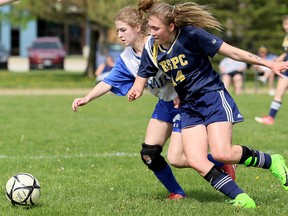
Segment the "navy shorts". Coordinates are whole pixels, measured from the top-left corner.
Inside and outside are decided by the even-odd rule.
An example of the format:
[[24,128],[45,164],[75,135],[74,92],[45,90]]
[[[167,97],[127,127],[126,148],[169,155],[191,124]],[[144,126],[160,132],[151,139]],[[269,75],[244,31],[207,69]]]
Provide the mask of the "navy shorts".
[[180,115],[181,109],[178,109],[174,108],[174,104],[173,101],[164,101],[160,99],[156,105],[153,113],[151,117],[152,118],[156,119],[169,123],[173,124],[173,132],[181,132],[181,117]]
[[[287,78],[288,76],[288,70],[287,70],[283,73]],[[288,54],[287,52],[285,59],[284,57],[284,61],[288,61]]]
[[223,90],[213,91],[196,96],[192,100],[187,103],[182,105],[182,109],[181,118],[182,129],[187,127],[199,125],[204,125],[206,126],[212,123],[217,122],[229,122],[234,123],[241,122],[244,120],[234,100],[230,95],[226,89]]
[[243,78],[244,74],[242,71],[233,71],[229,73],[222,74],[222,76],[225,75],[227,75],[231,77],[232,78],[236,75],[238,74],[242,76]]

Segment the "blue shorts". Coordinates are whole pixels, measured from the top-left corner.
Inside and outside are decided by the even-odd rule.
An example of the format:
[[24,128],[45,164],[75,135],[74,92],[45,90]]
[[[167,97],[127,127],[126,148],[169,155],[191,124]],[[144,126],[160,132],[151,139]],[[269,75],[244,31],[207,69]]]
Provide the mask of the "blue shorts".
[[230,95],[226,89],[222,90],[214,91],[198,95],[191,100],[187,103],[182,105],[182,111],[181,115],[182,123],[182,129],[187,127],[199,125],[204,125],[206,126],[212,123],[217,122],[229,122],[234,123],[241,122],[244,120],[234,100]]
[[160,99],[156,105],[153,113],[151,117],[152,118],[156,119],[169,123],[173,124],[173,128],[172,131],[175,132],[181,132],[181,117],[180,115],[181,109],[178,109],[174,108],[174,104],[173,101],[164,101]]

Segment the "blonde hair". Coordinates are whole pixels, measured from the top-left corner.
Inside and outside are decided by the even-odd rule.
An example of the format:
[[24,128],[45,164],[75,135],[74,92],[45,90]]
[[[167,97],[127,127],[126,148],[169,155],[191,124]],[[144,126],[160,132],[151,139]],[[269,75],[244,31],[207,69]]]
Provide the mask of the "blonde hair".
[[128,24],[129,26],[134,27],[139,24],[141,28],[141,32],[145,35],[149,34],[148,33],[148,20],[145,13],[130,6],[126,6],[119,11],[115,17],[115,21],[122,21]]
[[221,31],[223,28],[219,21],[210,13],[210,7],[206,5],[200,5],[196,3],[192,2],[180,3],[173,6],[167,3],[161,1],[147,0],[141,0],[137,7],[141,10],[149,14],[147,16],[156,16],[162,20],[166,24],[174,23],[177,28],[181,28],[185,26],[192,26],[200,28],[212,28]]

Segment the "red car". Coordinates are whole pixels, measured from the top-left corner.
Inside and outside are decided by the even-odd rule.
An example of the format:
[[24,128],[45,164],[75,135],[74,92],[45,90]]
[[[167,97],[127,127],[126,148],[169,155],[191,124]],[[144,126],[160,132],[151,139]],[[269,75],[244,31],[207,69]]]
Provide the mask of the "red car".
[[64,61],[66,54],[66,53],[60,40],[58,37],[39,37],[33,42],[31,47],[29,48],[28,49],[28,53],[30,69],[34,69],[53,68],[59,68],[63,69],[64,65]]

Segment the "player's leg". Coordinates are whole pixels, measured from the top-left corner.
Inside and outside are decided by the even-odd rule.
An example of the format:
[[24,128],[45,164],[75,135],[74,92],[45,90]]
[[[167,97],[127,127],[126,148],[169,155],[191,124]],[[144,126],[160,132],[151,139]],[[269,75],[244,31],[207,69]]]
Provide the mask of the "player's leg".
[[[184,128],[182,131],[183,145],[185,154],[190,165],[196,169],[211,185],[213,187],[232,199],[246,208],[255,208],[255,203],[235,182],[231,177],[206,159],[208,144],[213,158],[219,161],[224,161],[222,157],[224,157],[228,163],[233,163],[233,161],[229,161],[231,157],[228,151],[228,154],[224,153],[226,149],[231,152],[231,134],[228,133],[232,131],[232,123],[228,122],[227,117],[231,122],[236,112],[235,120],[234,122],[243,120],[241,115],[236,107],[231,108],[230,103],[234,102],[232,98],[229,98],[232,102],[227,101],[226,94],[230,96],[226,89],[221,91],[209,92],[197,99],[197,110],[194,109],[195,105],[185,104],[182,108],[185,112],[185,109],[194,110],[194,114],[193,116],[184,112],[181,114],[182,118],[182,127]],[[224,147],[222,155],[217,155],[218,150],[217,148],[219,144],[219,148]],[[229,114],[225,113],[229,107]],[[221,130],[222,126],[225,131]],[[226,124],[221,123],[226,121]],[[239,162],[235,160],[234,162]]]
[[239,164],[243,164],[247,167],[256,167],[265,169],[269,169],[272,173],[273,176],[280,180],[282,185],[284,189],[288,191],[288,169],[282,156],[278,154],[275,154],[271,155],[245,146],[235,145],[237,146],[233,146],[233,152],[235,152],[236,147],[238,152],[241,151],[241,155],[240,159]]
[[[243,164],[247,166],[259,167],[265,169],[269,169],[275,177],[277,177],[281,182],[284,188],[288,191],[287,174],[288,171],[282,156],[278,155],[270,155],[257,150],[254,150],[244,146],[236,145],[232,146],[232,128],[234,123],[241,120],[241,115],[234,101],[231,97],[227,91],[219,91],[220,95],[219,100],[214,100],[214,106],[217,106],[219,108],[217,114],[212,117],[205,122],[209,125],[207,127],[209,147],[214,158],[225,163],[236,163]],[[248,198],[243,199],[242,194],[240,199],[237,195],[234,200],[235,202],[240,200],[245,208],[245,203],[252,204],[253,202]],[[230,188],[223,184],[224,190],[228,189]],[[224,104],[225,101],[225,106],[222,106],[222,110],[220,104]],[[225,115],[228,117],[225,122]],[[218,97],[215,94],[214,98]],[[215,118],[218,120],[215,123]]]
[[[242,117],[234,101],[226,90],[221,95],[221,100],[217,100],[216,105],[219,109],[217,115],[218,123],[212,123],[207,126],[209,137],[209,144],[211,152],[214,158],[225,163],[229,162],[243,164],[247,166],[257,167],[270,170],[274,176],[278,178],[281,182],[286,191],[288,188],[288,177],[287,175],[288,171],[284,160],[281,155],[270,155],[257,150],[252,149],[245,146],[235,145],[231,146],[232,140],[232,124],[240,121]],[[229,122],[223,122],[225,119],[225,117],[220,117],[223,116],[230,114]],[[221,114],[220,104],[224,104],[225,100],[225,105],[222,110],[225,115]],[[209,121],[215,121],[214,114]],[[221,136],[218,135],[221,133]]]
[[[185,156],[182,143],[181,132],[181,118],[179,109],[175,109],[175,113],[176,113],[175,117],[173,119],[173,127],[169,145],[168,149],[167,158],[169,163],[173,166],[177,168],[186,168],[190,167]],[[208,154],[208,160],[210,161],[230,175],[233,180],[237,179],[236,178],[236,165],[234,164],[225,164],[221,162],[214,160],[214,159],[211,154]]]
[[222,74],[222,75],[221,79],[222,77],[222,82],[223,82],[226,89],[228,90],[231,84],[232,80],[232,76],[229,74]]
[[243,74],[241,73],[236,73],[233,77],[233,81],[235,90],[235,94],[237,95],[242,94],[243,90]]
[[[173,131],[171,135],[168,150],[167,157],[169,164],[176,168],[190,168],[190,166],[184,153],[182,142],[181,133],[179,132],[175,132]],[[221,168],[226,165],[225,164],[221,162],[214,160],[214,159],[211,154],[207,154],[209,155],[207,157],[210,162],[214,163],[217,167]]]
[[283,97],[287,89],[288,85],[288,80],[286,79],[280,79],[279,77],[277,84],[276,92],[274,98],[271,103],[270,108],[269,114],[268,116],[260,117],[255,117],[255,120],[260,123],[266,125],[273,125],[274,123],[275,118],[282,105],[282,103]]
[[[207,126],[207,131],[209,135],[209,146],[212,154],[215,159],[223,162],[224,163],[239,163],[240,158],[242,153],[241,148],[237,148],[233,149],[231,145],[232,137],[232,123],[228,122],[215,122],[217,123],[212,123]],[[256,206],[254,200],[249,197],[235,182],[224,173],[214,167],[206,174],[205,179],[210,182],[211,186],[218,190],[232,199],[230,202],[234,205],[246,208],[255,208]],[[221,136],[218,135],[221,134]]]
[[161,154],[162,148],[170,136],[172,129],[172,124],[157,119],[151,118],[148,125],[146,133],[145,143],[142,144],[141,157],[143,161],[148,167],[149,169],[153,171],[155,175],[171,194],[171,195],[166,198],[172,199],[176,199],[181,198],[186,196],[185,192],[181,187],[176,180],[170,167],[164,158]]
[[168,148],[167,157],[169,164],[170,164],[174,167],[179,168],[190,168],[185,155],[183,151],[182,141],[181,134],[180,132],[172,132]]
[[[237,185],[227,173],[223,172],[223,170],[217,167],[207,159],[208,144],[207,131],[205,125],[196,125],[198,126],[186,128],[182,130],[183,145],[184,149],[189,165],[193,168],[206,180],[217,190],[218,190],[232,199],[234,199],[240,194],[245,193]],[[244,197],[249,196],[245,194]],[[253,206],[248,205],[252,208]]]
[[271,96],[275,96],[275,90],[274,85],[275,75],[273,71],[270,70],[266,73],[268,73],[268,86],[269,90],[268,94]]

